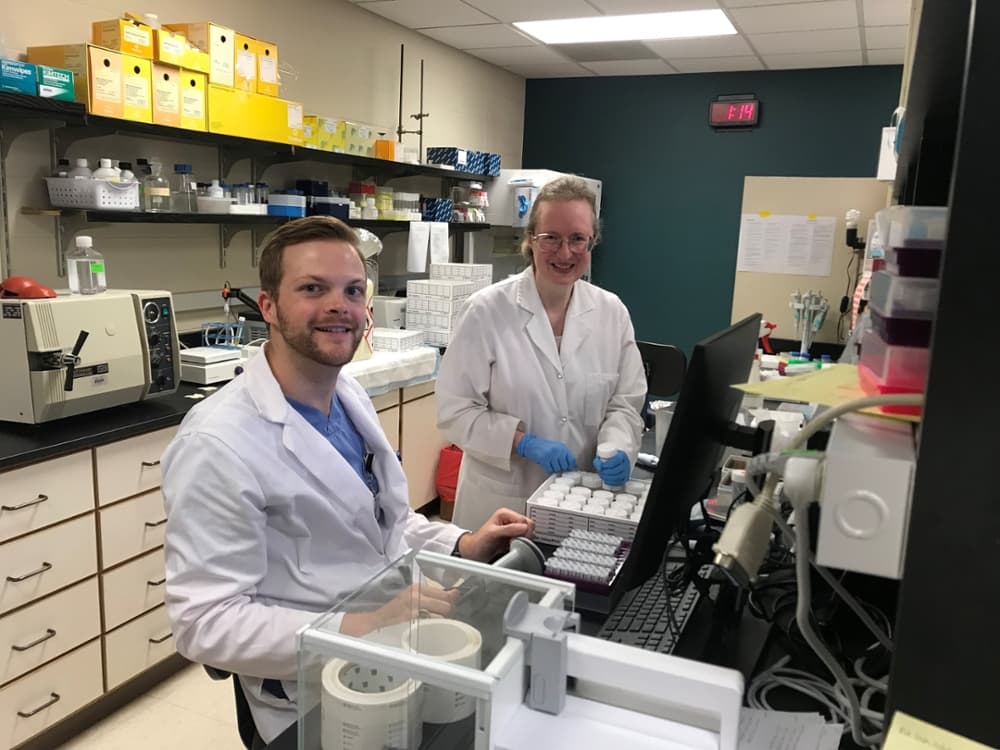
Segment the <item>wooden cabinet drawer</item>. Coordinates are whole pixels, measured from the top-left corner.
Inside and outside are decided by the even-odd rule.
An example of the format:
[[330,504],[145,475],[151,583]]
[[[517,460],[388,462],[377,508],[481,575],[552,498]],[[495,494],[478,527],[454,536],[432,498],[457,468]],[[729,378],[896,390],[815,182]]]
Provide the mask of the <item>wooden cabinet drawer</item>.
[[102,575],[103,587],[103,603],[106,630],[111,630],[137,615],[163,603],[164,599],[165,571],[164,552],[162,547]]
[[377,412],[399,405],[399,389],[394,389],[389,392],[371,397],[374,407]]
[[161,483],[160,458],[176,432],[176,426],[98,447],[96,451],[98,502],[102,505],[159,487]]
[[166,519],[162,495],[158,489],[106,508],[101,508],[98,512],[100,523],[102,558],[102,568],[106,569],[129,558],[162,545],[164,541],[165,519]]
[[94,503],[91,451],[83,451],[71,455],[49,460],[0,474],[0,542],[43,528],[65,519],[93,509]]
[[173,639],[169,626],[165,607],[160,607],[121,627],[105,636],[106,652],[107,680],[109,690],[173,654],[175,650]]
[[17,745],[60,721],[70,714],[99,698],[102,693],[102,676],[100,640],[96,640],[71,652],[40,669],[13,682],[0,690],[0,747],[9,748]]
[[54,595],[0,618],[0,684],[5,683],[100,635],[101,628],[97,579],[95,576]]
[[95,574],[97,570],[96,544],[93,512],[81,517],[0,545],[0,614],[27,603],[53,591]]
[[404,403],[410,401],[435,393],[436,380],[432,380],[424,383],[402,388],[402,399]]
[[400,419],[400,407],[394,407],[377,413],[382,429],[394,451],[399,451],[400,447],[399,433]]
[[440,451],[448,442],[436,427],[437,412],[435,394],[402,404],[401,452],[403,469],[407,479],[410,507],[416,509],[425,505],[437,496],[436,477]]

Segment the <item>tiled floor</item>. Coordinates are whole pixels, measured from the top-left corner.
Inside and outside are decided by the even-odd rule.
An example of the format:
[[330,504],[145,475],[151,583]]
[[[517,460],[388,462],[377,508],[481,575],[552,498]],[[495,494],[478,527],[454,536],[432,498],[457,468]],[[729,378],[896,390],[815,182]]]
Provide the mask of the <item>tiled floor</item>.
[[201,666],[193,665],[184,669],[166,681],[62,746],[62,750],[176,750],[244,750],[237,733],[232,682],[211,680]]

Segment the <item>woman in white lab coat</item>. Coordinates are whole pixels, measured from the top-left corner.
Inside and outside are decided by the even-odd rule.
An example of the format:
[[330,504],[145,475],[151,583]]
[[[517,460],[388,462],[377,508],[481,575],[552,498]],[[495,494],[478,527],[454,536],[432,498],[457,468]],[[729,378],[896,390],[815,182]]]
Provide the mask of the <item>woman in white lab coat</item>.
[[[550,473],[574,469],[597,470],[607,484],[623,485],[638,452],[642,429],[640,413],[646,390],[646,380],[628,311],[618,297],[580,279],[589,267],[591,250],[599,237],[594,195],[581,179],[565,176],[543,187],[532,208],[522,250],[531,264],[523,273],[475,293],[464,306],[437,380],[438,426],[464,453],[459,477],[454,516],[455,524],[473,528],[502,506],[524,512],[526,500]],[[594,457],[598,445],[614,450],[606,460]]]

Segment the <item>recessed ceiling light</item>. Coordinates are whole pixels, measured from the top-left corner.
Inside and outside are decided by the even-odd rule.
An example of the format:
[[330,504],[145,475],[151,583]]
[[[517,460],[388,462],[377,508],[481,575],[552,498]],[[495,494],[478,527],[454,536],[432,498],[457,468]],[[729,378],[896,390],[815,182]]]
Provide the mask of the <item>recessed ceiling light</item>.
[[544,43],[551,44],[615,41],[673,39],[737,34],[736,30],[721,10],[688,11],[592,17],[538,21],[514,22],[514,26]]

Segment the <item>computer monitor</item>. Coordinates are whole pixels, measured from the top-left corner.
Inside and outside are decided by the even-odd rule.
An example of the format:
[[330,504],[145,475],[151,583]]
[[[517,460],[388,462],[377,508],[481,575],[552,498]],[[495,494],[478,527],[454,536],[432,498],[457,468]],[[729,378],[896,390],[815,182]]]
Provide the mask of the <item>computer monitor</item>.
[[671,538],[686,531],[692,508],[708,494],[723,455],[727,429],[736,417],[742,398],[742,393],[730,386],[747,381],[756,349],[762,316],[755,314],[698,343],[694,348],[639,524],[630,551],[614,586],[614,599],[643,583],[658,572]]

